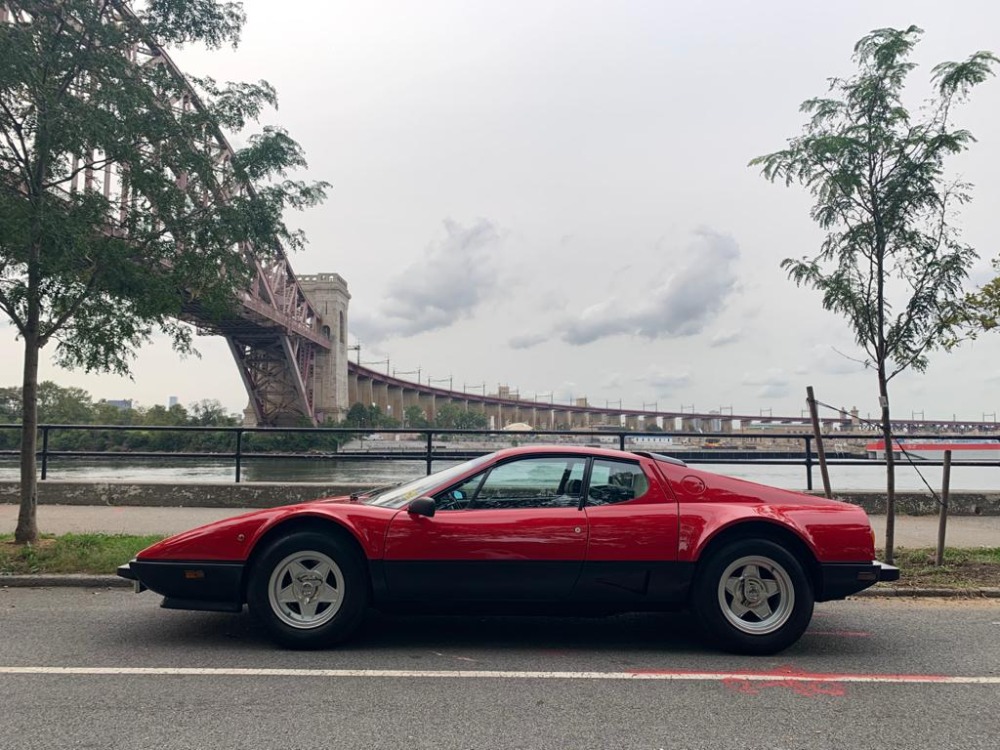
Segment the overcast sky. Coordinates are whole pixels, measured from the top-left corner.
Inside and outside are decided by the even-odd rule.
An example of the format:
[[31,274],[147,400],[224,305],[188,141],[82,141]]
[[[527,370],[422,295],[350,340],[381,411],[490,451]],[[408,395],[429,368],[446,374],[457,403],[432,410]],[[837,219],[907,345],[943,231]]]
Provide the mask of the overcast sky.
[[[338,272],[352,292],[349,329],[362,343],[363,360],[391,359],[391,367],[472,386],[507,384],[525,397],[553,392],[556,400],[587,396],[591,404],[658,405],[660,409],[732,407],[736,413],[800,414],[807,384],[825,402],[877,412],[875,375],[839,353],[858,357],[847,323],[822,310],[818,293],[794,287],[778,266],[782,258],[815,253],[823,235],[808,220],[809,197],[800,189],[768,184],[746,162],[778,147],[801,130],[800,101],[825,92],[827,76],[850,75],[852,44],[873,27],[919,25],[927,32],[915,55],[912,105],[919,105],[931,66],[985,48],[1000,52],[1000,4],[983,2],[636,2],[419,0],[406,3],[246,0],[247,24],[240,49],[173,54],[185,72],[228,80],[269,80],[279,91],[281,107],[262,121],[285,126],[307,151],[310,177],[333,183],[327,204],[290,220],[306,230],[312,244],[292,259],[298,273]],[[65,372],[44,364],[42,377],[87,388],[96,398],[132,398],[145,405],[215,398],[236,412],[247,404],[240,380],[223,339],[198,338],[202,359],[180,361],[165,343],[145,348],[135,364],[135,381]],[[993,334],[950,354],[936,353],[926,374],[903,374],[893,384],[894,413],[924,412],[926,418],[974,417],[1000,411],[1000,335]],[[1000,80],[982,85],[956,116],[980,141],[952,167],[975,186],[975,200],[960,216],[965,238],[984,257],[973,278],[982,283],[997,252],[997,208],[1000,192]],[[9,327],[0,331],[0,384],[19,384],[22,352]]]

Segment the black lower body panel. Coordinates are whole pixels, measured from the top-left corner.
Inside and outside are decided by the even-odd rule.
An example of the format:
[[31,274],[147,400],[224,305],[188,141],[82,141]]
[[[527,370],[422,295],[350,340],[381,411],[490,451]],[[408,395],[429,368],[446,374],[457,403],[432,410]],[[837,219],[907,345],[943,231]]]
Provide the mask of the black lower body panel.
[[643,609],[656,605],[677,605],[686,602],[696,567],[694,562],[660,561],[619,562],[615,561],[593,561],[585,563],[580,578],[575,587],[573,598],[579,601],[624,605]]
[[899,579],[899,568],[876,561],[869,563],[828,563],[820,565],[821,581],[816,600],[821,601],[841,599],[865,589],[879,582],[886,581],[894,581]]
[[385,608],[427,611],[526,612],[580,611],[591,609],[610,611],[650,610],[671,608],[686,601],[695,569],[695,564],[670,561],[507,561],[389,560],[373,566],[373,588],[377,605]]
[[244,566],[242,562],[155,561],[133,560],[128,564],[120,566],[117,571],[119,576],[138,582],[141,586],[165,596],[163,606],[167,608],[212,611],[239,612],[243,607],[243,578]]

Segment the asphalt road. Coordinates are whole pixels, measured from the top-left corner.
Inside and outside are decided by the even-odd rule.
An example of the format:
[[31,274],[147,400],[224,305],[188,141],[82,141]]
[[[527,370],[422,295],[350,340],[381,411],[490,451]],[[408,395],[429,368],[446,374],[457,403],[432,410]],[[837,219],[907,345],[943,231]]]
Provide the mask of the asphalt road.
[[1000,600],[859,600],[819,605],[812,628],[794,648],[772,658],[726,656],[700,643],[692,621],[684,615],[635,615],[594,619],[371,616],[362,635],[346,647],[319,652],[291,652],[272,649],[249,617],[160,610],[156,596],[116,590],[0,589],[0,746],[3,750],[155,748],[159,750],[362,748],[666,748],[768,750],[838,748],[995,750],[1000,736]]

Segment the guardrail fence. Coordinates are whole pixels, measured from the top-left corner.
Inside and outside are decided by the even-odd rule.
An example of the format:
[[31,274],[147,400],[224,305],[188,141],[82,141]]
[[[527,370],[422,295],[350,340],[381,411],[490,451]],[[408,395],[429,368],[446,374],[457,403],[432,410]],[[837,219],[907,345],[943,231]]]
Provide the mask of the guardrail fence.
[[[778,434],[654,432],[592,430],[511,432],[500,430],[469,430],[426,428],[286,428],[41,424],[38,457],[41,480],[48,478],[51,459],[124,460],[147,459],[198,459],[232,462],[235,482],[241,482],[245,460],[391,460],[423,462],[429,475],[435,462],[461,461],[511,445],[552,444],[585,445],[657,452],[675,456],[690,464],[714,464],[799,465],[805,469],[807,489],[813,490],[813,469],[817,464],[812,435],[797,433]],[[885,462],[866,455],[863,443],[879,440],[877,435],[825,435],[827,460],[830,465],[880,465]],[[20,424],[0,424],[0,457],[18,455]],[[948,442],[999,440],[997,436],[947,436]],[[1000,462],[951,462],[955,466],[1000,466]],[[942,435],[905,435],[906,439],[942,440]],[[920,466],[942,466],[942,460],[920,460]]]

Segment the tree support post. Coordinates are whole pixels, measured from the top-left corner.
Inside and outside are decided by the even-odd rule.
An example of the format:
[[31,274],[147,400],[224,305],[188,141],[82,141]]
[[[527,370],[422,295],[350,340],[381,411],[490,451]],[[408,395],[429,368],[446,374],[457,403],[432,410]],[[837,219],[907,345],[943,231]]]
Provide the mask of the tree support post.
[[809,408],[812,425],[816,441],[816,450],[821,472],[826,497],[832,499],[833,497],[826,459],[816,402],[814,396],[814,391],[812,386],[807,386],[807,401]]
[[939,518],[938,535],[935,562],[937,566],[943,565],[948,511],[950,490],[950,480],[952,453],[952,450],[945,450],[944,455],[942,487],[942,493],[939,512]]

